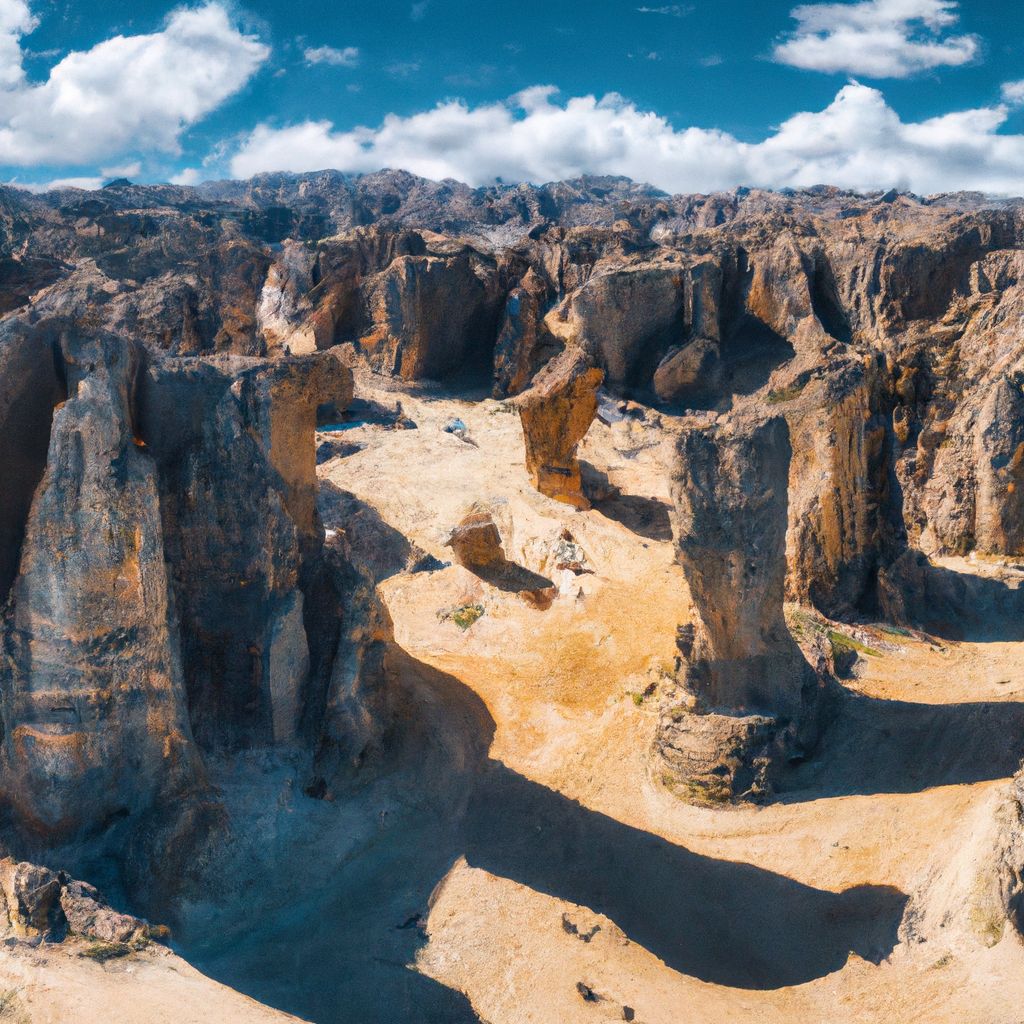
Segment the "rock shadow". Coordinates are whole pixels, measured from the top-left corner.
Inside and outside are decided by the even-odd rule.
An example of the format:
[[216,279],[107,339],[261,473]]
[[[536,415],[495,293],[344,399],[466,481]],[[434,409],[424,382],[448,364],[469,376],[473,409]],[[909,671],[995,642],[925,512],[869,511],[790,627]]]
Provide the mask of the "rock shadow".
[[719,390],[730,396],[752,394],[766,385],[774,370],[792,359],[796,353],[790,342],[756,317],[745,315],[722,345],[722,378]]
[[879,699],[846,692],[839,699],[837,709],[812,759],[792,769],[781,781],[779,799],[788,803],[843,795],[917,792],[938,786],[973,783],[1011,777],[1019,767],[1024,751],[1024,703],[999,701],[938,705]]
[[588,463],[581,462],[584,475],[584,491],[594,508],[607,518],[620,523],[632,532],[648,540],[661,541],[671,541],[673,536],[671,522],[670,505],[657,499],[621,493],[609,480],[607,474]]
[[466,566],[472,573],[485,582],[504,592],[516,593],[527,592],[543,592],[556,587],[553,581],[514,562],[508,561],[491,565],[475,566]]
[[669,508],[667,504],[656,499],[632,495],[620,494],[614,497],[592,502],[594,508],[607,518],[614,520],[639,536],[649,540],[670,542],[673,536]]
[[908,550],[885,571],[880,581],[883,605],[888,617],[902,625],[920,629],[945,640],[975,642],[1024,641],[1024,584],[1016,588],[999,579],[957,571],[934,564],[921,552]]
[[[277,875],[242,883],[238,925],[228,932],[203,935],[185,951],[205,973],[263,1002],[319,1024],[476,1024],[478,1017],[465,997],[411,968],[424,941],[431,894],[460,856],[476,867],[608,916],[633,940],[664,960],[671,969],[711,982],[745,989],[767,989],[803,983],[840,969],[852,951],[877,964],[893,950],[906,896],[889,887],[859,886],[840,893],[819,890],[759,867],[704,856],[591,810],[486,758],[496,727],[483,701],[459,680],[417,661],[399,649],[394,652],[401,710],[380,776],[334,795],[342,809],[350,800],[390,801],[392,816],[337,864],[284,847]],[[267,906],[253,903],[276,884],[290,885],[298,898],[280,892]],[[330,815],[330,805],[309,799],[309,807]]]
[[397,529],[384,520],[375,508],[352,493],[344,490],[329,480],[320,479],[317,505],[319,514],[326,529],[344,530],[349,540],[350,557],[376,581],[380,582],[402,571],[433,571],[447,565],[433,557],[411,542]]
[[705,856],[591,810],[494,762],[475,788],[467,822],[466,857],[469,864],[608,916],[632,940],[662,959],[672,969],[707,982],[743,989],[772,989],[805,983],[843,968],[852,951],[877,965],[893,951],[907,896],[893,887],[858,886],[839,893],[819,890],[759,867]]
[[238,895],[233,894],[231,926],[218,932],[200,925],[182,951],[202,972],[266,1004],[317,1024],[480,1024],[466,996],[414,970],[417,952],[426,942],[425,926],[431,894],[462,852],[465,810],[474,781],[493,738],[494,722],[480,698],[458,680],[415,660],[397,646],[392,653],[398,711],[396,724],[385,739],[384,755],[368,775],[335,785],[333,803],[300,796],[294,810],[300,824],[309,817],[347,816],[357,804],[366,834],[349,853],[326,859],[323,838],[299,833],[285,846],[277,835],[261,837],[257,842],[281,846],[275,863],[264,877],[243,880]]

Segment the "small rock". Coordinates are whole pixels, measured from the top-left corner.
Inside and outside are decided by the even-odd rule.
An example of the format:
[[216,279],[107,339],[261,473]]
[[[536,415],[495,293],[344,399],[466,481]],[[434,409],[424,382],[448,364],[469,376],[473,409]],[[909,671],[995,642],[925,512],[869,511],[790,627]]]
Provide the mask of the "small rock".
[[577,575],[594,572],[587,566],[587,559],[582,547],[578,544],[570,531],[566,529],[561,534],[555,546],[554,555],[554,562],[556,570],[568,570]]
[[453,549],[456,561],[465,567],[471,569],[498,565],[507,561],[502,545],[502,539],[490,509],[478,503],[473,505],[457,526],[453,528],[444,542],[445,546]]

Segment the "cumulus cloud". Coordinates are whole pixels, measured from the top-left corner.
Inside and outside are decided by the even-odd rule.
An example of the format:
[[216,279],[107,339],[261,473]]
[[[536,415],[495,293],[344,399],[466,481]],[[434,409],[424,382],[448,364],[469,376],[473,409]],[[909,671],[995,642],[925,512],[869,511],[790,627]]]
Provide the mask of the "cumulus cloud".
[[1016,80],[1018,81],[1007,82],[1002,85],[1001,90],[1003,101],[1008,104],[1016,106],[1019,105],[1024,105],[1024,80]]
[[157,152],[177,154],[182,133],[243,87],[269,55],[269,48],[256,38],[240,32],[219,3],[173,11],[160,31],[151,34],[113,37],[86,51],[71,52],[53,67],[43,83],[28,84],[22,69],[21,38],[35,25],[24,0],[0,0],[0,164],[23,166],[46,164],[67,166],[114,160],[128,155]]
[[262,123],[245,139],[231,161],[231,172],[240,178],[271,170],[300,171],[334,168],[350,172],[371,172],[383,167],[402,168],[435,180],[450,177],[477,185],[497,180],[543,182],[575,177],[584,173],[625,175],[674,192],[706,192],[743,184],[770,187],[802,187],[826,183],[857,190],[906,188],[923,194],[968,188],[1003,194],[1024,194],[1024,136],[999,132],[1010,112],[1006,104],[970,110],[916,122],[903,122],[878,90],[855,82],[843,87],[825,110],[794,114],[762,142],[746,143],[723,131],[692,127],[676,131],[663,117],[641,110],[619,95],[575,97],[558,104],[554,86],[534,86],[504,102],[471,107],[460,101],[447,101],[428,111],[406,117],[390,115],[377,127],[338,131],[327,121],[310,121],[279,129]]
[[799,25],[794,32],[774,48],[775,61],[800,68],[830,73],[841,72],[878,78],[903,78],[922,71],[944,66],[959,66],[972,62],[979,52],[980,44],[976,36],[945,34],[958,20],[958,3],[953,0],[861,0],[855,3],[823,3],[798,6],[790,12]]
[[361,53],[357,47],[349,46],[340,49],[325,45],[318,47],[304,49],[304,58],[308,64],[325,64],[343,67],[352,68],[358,65]]
[[38,22],[31,14],[27,0],[0,0],[0,90],[9,89],[20,84],[24,79],[20,41],[21,37],[33,31]]

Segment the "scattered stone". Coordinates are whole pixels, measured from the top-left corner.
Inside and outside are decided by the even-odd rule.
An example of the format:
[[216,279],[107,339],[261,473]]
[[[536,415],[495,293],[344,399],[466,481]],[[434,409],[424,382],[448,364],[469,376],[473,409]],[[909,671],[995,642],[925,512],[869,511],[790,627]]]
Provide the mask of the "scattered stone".
[[589,567],[585,553],[568,529],[564,529],[555,545],[553,557],[554,565],[556,570],[568,570],[577,575],[594,572]]

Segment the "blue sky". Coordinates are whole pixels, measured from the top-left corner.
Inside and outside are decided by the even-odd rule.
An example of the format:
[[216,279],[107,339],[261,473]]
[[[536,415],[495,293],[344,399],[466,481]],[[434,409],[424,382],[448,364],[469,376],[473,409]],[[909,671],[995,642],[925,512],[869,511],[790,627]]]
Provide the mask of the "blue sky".
[[825,182],[866,189],[896,186],[927,192],[958,188],[1024,193],[1024,23],[1017,0],[862,0],[798,5],[773,0],[663,4],[656,0],[605,0],[599,3],[523,0],[514,5],[447,0],[254,1],[181,5],[151,0],[0,0],[0,180],[35,185],[68,178],[88,187],[108,175],[189,182],[277,169],[366,171],[386,165],[483,184],[496,179],[541,181],[583,173],[626,173],[672,191],[702,191],[739,185],[796,186]]

